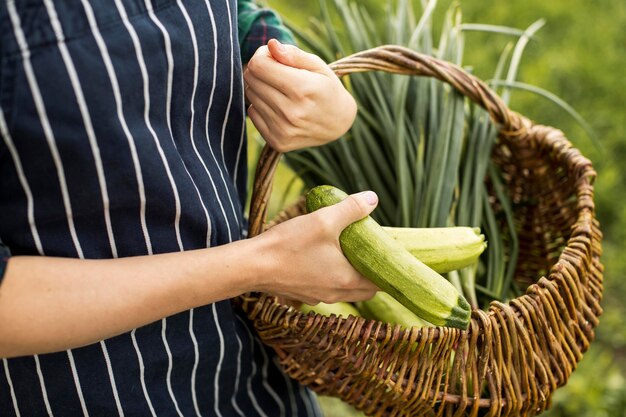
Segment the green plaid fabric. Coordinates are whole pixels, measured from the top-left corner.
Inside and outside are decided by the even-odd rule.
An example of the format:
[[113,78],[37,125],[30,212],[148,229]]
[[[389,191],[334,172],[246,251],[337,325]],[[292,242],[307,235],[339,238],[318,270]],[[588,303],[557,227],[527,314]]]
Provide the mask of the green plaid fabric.
[[261,7],[253,0],[237,0],[238,12],[238,31],[242,60],[244,64],[248,62],[258,48],[266,44],[270,39],[274,38],[284,43],[291,44],[295,44],[295,40],[293,34],[285,27],[277,14],[273,11],[269,9]]

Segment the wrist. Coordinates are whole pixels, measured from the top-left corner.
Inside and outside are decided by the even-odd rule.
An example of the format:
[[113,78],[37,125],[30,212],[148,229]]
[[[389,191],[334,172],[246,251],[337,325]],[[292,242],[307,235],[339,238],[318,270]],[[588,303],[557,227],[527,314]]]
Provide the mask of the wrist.
[[277,244],[274,233],[266,232],[261,235],[242,241],[242,245],[246,245],[246,254],[244,258],[247,264],[245,270],[247,271],[245,279],[245,290],[242,292],[269,292],[278,274],[278,269],[276,260],[277,248]]
[[271,263],[267,258],[271,258],[271,253],[267,239],[255,238],[242,240],[219,246],[201,250],[200,263],[189,265],[195,270],[189,275],[194,277],[195,285],[200,304],[207,304],[207,296],[215,299],[216,287],[221,287],[219,299],[208,300],[211,302],[235,297],[248,292],[260,291],[265,288],[266,278],[271,275]]

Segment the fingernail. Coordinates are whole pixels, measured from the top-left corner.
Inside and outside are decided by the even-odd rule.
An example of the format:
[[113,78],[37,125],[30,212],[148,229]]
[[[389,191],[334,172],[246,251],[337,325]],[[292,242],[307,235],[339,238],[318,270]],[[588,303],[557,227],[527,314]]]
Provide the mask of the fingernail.
[[275,39],[274,40],[275,42],[279,51],[284,52],[286,52],[286,48],[285,47],[279,40]]
[[362,193],[364,200],[370,205],[376,205],[378,201],[378,198],[376,193],[372,191],[366,191]]

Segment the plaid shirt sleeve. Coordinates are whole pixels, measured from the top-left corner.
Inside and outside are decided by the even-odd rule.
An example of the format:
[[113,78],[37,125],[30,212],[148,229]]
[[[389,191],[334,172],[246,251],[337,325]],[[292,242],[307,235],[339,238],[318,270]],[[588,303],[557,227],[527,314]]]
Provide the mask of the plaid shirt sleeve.
[[259,7],[254,0],[237,0],[238,12],[238,31],[242,60],[244,64],[248,62],[258,48],[266,44],[269,40],[273,38],[277,39],[283,43],[292,44],[296,44],[293,34],[283,24],[278,15],[273,11],[269,9]]
[[7,246],[3,244],[1,240],[0,241],[0,284],[2,282],[8,261],[11,254]]

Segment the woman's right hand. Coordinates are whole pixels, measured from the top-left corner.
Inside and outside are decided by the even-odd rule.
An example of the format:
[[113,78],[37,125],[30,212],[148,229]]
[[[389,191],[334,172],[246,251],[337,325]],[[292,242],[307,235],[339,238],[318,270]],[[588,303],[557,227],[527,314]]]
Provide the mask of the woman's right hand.
[[377,286],[357,272],[344,256],[339,243],[339,236],[345,227],[369,215],[377,205],[378,201],[376,194],[370,191],[351,195],[338,204],[320,209],[312,213],[294,218],[278,225],[257,237],[262,248],[262,253],[259,257],[262,269],[256,290],[304,302],[313,305],[319,302],[331,303],[341,301],[359,301],[371,298],[378,289]]

